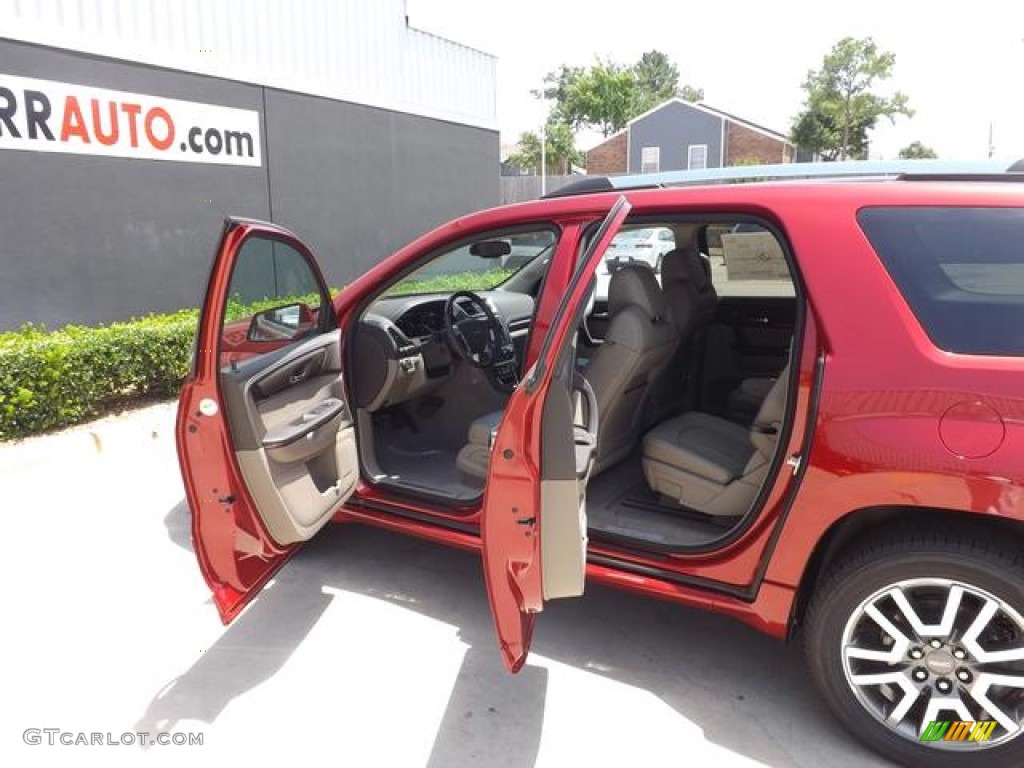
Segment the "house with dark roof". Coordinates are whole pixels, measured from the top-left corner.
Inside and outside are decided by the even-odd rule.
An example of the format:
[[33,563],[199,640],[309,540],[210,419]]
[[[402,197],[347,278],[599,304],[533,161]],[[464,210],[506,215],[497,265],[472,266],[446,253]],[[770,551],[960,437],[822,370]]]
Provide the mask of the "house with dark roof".
[[606,175],[724,167],[734,165],[788,163],[809,159],[783,134],[704,104],[688,102],[680,98],[673,98],[632,119],[624,128],[587,152],[587,174]]

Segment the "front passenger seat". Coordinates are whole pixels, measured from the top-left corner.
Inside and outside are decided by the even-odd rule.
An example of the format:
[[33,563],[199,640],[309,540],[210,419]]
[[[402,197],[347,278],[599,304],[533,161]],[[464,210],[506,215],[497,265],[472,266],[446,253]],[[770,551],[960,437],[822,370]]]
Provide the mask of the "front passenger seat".
[[[648,265],[627,265],[615,272],[609,281],[608,298],[609,319],[604,341],[592,355],[584,373],[595,394],[598,407],[598,442],[591,477],[627,457],[637,444],[644,425],[643,416],[650,386],[674,353],[678,336],[672,323],[667,319],[664,299],[655,274]],[[501,412],[481,416],[469,427],[469,441],[460,451],[456,459],[457,466],[465,474],[478,479],[485,479],[490,455],[490,439],[501,418]]]
[[614,273],[609,283],[608,296],[609,322],[603,343],[590,358],[585,374],[595,393],[598,404],[599,427],[597,452],[592,476],[623,459],[633,450],[640,438],[652,383],[658,378],[673,355],[679,342],[679,335],[668,316],[664,297],[654,272],[649,266],[636,264],[623,267]]

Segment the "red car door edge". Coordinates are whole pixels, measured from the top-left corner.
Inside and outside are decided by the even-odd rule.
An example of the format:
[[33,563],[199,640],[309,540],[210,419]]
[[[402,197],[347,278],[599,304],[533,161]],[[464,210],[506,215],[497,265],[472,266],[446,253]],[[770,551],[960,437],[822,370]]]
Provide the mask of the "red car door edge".
[[176,423],[176,447],[191,518],[192,546],[223,623],[231,623],[277,571],[302,545],[278,546],[267,532],[239,470],[220,392],[219,371],[221,308],[225,305],[232,269],[242,244],[254,233],[279,239],[304,254],[323,287],[323,277],[310,250],[293,233],[269,223],[237,219],[227,220],[211,271],[197,331],[193,367],[180,395]]
[[540,443],[543,406],[555,361],[570,333],[575,333],[576,310],[586,300],[592,276],[631,208],[627,198],[620,196],[611,208],[590,243],[559,307],[535,364],[508,402],[491,454],[481,520],[482,552],[486,585],[503,661],[511,673],[521,669],[527,658],[537,615],[543,608],[540,526]]

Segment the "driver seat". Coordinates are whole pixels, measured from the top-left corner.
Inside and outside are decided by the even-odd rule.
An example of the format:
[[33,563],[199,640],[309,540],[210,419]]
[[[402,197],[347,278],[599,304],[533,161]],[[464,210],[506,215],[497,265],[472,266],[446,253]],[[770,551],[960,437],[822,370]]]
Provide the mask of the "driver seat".
[[[608,297],[609,321],[604,341],[592,355],[584,373],[596,396],[598,407],[598,439],[592,476],[626,458],[638,443],[644,426],[643,414],[651,385],[673,356],[679,339],[675,326],[668,317],[664,297],[654,272],[649,266],[637,264],[623,267],[614,273],[609,282]],[[467,444],[457,454],[456,465],[462,473],[479,480],[486,478],[493,438],[503,414],[498,411],[481,416],[470,425]]]

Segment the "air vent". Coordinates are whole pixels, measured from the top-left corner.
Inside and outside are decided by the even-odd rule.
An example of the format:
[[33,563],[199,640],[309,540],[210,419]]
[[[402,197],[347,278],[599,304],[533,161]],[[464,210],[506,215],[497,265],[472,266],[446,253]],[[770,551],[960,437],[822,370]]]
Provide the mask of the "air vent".
[[469,316],[474,317],[482,316],[483,312],[476,303],[468,299],[463,299],[457,302],[458,307]]

